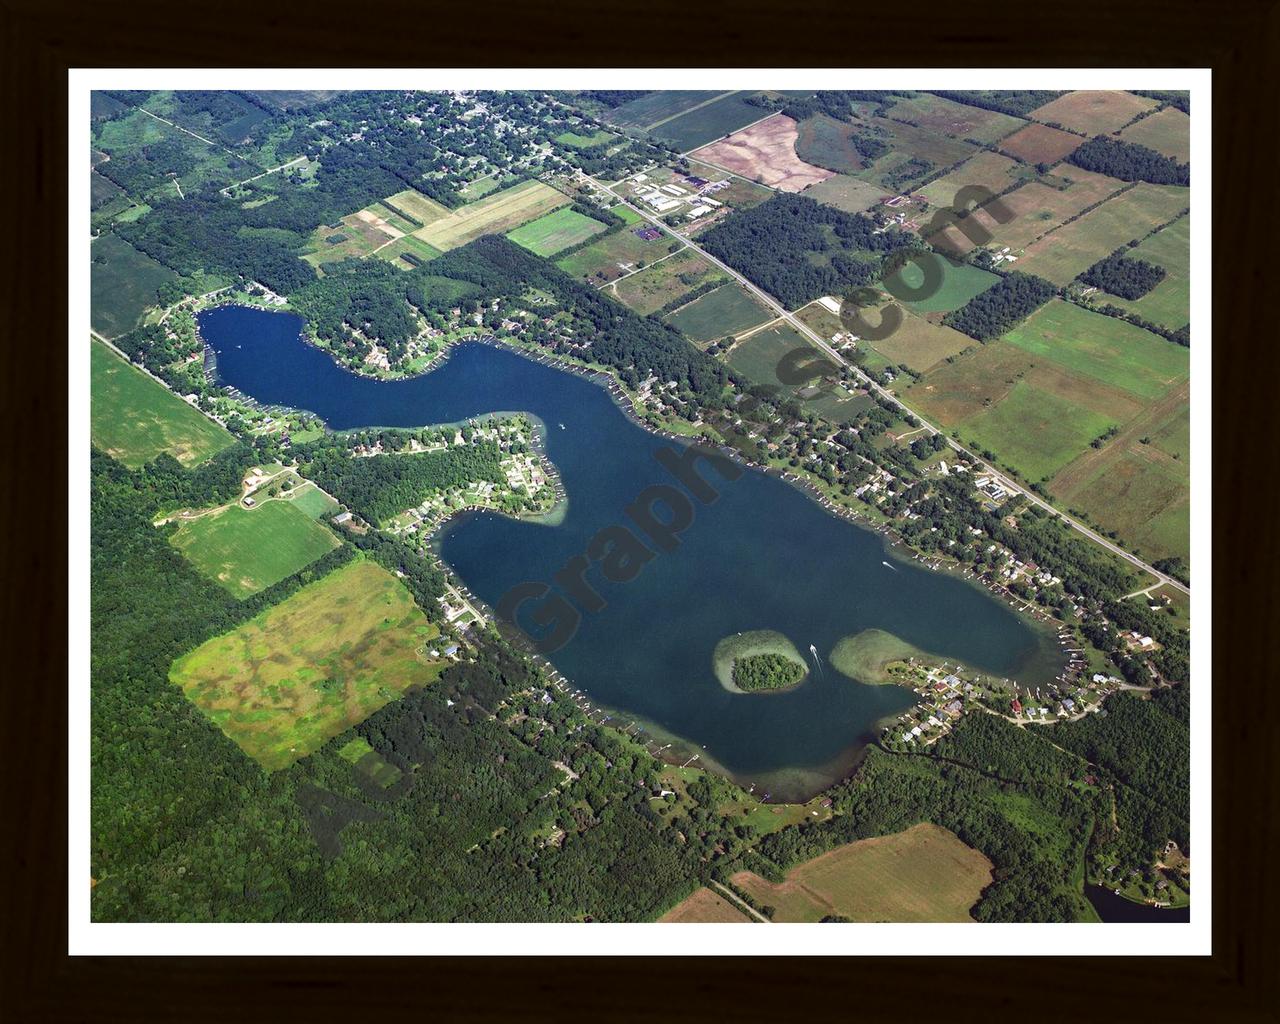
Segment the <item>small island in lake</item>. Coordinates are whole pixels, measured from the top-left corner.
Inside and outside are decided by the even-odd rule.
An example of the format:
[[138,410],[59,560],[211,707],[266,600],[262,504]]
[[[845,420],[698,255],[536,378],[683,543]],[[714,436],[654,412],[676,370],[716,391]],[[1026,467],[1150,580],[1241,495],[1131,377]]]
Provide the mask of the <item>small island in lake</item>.
[[793,643],[783,634],[770,630],[754,630],[723,638],[716,646],[713,659],[715,673],[722,686],[736,693],[779,692],[792,689],[804,681],[808,674],[808,665]]

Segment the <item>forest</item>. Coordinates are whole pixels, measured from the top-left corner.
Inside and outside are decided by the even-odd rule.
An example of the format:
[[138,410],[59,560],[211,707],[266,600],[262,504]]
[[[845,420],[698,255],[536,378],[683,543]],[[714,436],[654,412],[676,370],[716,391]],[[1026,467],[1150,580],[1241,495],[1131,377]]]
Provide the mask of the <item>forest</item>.
[[791,658],[776,653],[768,652],[735,659],[732,671],[733,682],[741,690],[749,692],[784,688],[793,685],[805,674],[805,670]]
[[1126,257],[1123,248],[1094,264],[1081,274],[1079,279],[1085,283],[1117,296],[1130,300],[1140,298],[1161,282],[1166,276],[1165,269],[1141,259]]
[[997,337],[1007,332],[1028,317],[1057,293],[1056,287],[1049,282],[1030,274],[1016,271],[1002,278],[995,286],[974,297],[964,307],[949,313],[942,322],[982,342]]
[[1099,135],[1077,148],[1067,159],[1082,169],[1127,181],[1144,181],[1152,184],[1190,186],[1190,164],[1180,164],[1175,160],[1146,147],[1107,136]]
[[708,252],[724,261],[791,309],[824,295],[841,295],[850,287],[869,284],[879,276],[884,254],[912,245],[912,239],[895,228],[879,231],[875,222],[865,216],[846,213],[803,196],[780,193],[768,201],[713,226],[699,240]]
[[1018,117],[1024,117],[1034,110],[1065,94],[1061,91],[1041,90],[980,90],[954,91],[932,90],[933,94],[961,103]]
[[419,504],[431,493],[446,491],[483,479],[501,484],[505,479],[500,467],[500,453],[497,444],[486,440],[441,450],[412,454],[393,454],[364,457],[349,456],[344,446],[331,444],[299,453],[302,473],[370,523],[383,526],[388,519]]

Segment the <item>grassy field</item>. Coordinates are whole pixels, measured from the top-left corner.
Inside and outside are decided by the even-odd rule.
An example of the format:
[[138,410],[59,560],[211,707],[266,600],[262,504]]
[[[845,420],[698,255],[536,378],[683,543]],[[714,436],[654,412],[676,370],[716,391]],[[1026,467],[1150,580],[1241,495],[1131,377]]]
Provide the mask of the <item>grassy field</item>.
[[724,273],[689,248],[657,263],[610,286],[607,291],[637,313],[644,315],[655,312],[710,280],[729,280]]
[[865,922],[970,922],[969,911],[992,878],[990,861],[946,830],[925,822],[899,833],[844,845],[790,870],[783,884],[773,884],[748,871],[731,876],[734,884],[750,894],[758,904],[775,907],[774,922],[815,922],[830,914]]
[[[933,260],[942,278],[936,290],[930,295],[912,298],[908,295],[897,300],[916,313],[944,313],[959,309],[976,296],[998,283],[998,276],[968,264],[956,264],[938,254],[926,254],[921,260]],[[925,271],[917,262],[908,262],[889,281],[901,291],[920,289],[925,280]]]
[[666,321],[680,330],[693,341],[704,344],[737,334],[764,323],[772,318],[772,313],[749,293],[746,289],[735,283],[727,283],[666,316]]
[[660,918],[658,923],[750,923],[750,919],[725,898],[709,888],[702,887]]
[[[670,253],[681,244],[667,235],[651,240],[645,240],[634,235],[635,227],[629,226],[603,237],[558,261],[557,266],[579,280],[588,280],[597,284],[617,279],[641,262],[650,264]],[[620,215],[641,219],[630,208],[620,206],[614,209]]]
[[1037,481],[1051,477],[1089,447],[1091,441],[1116,424],[1105,416],[1080,407],[1025,381],[1019,381],[1002,401],[961,424],[961,436],[997,453],[1001,462],[1016,467],[1028,480]]
[[1104,316],[1054,298],[1019,327],[1005,335],[1003,339],[1040,359],[1053,361],[1071,371],[1146,399],[1157,399],[1189,376],[1189,350],[1116,318]]
[[892,685],[895,681],[888,671],[889,666],[913,658],[932,661],[943,661],[942,657],[917,647],[891,633],[877,629],[868,629],[854,635],[843,637],[830,652],[828,660],[840,673],[859,682],[872,685]]
[[[904,364],[918,372],[923,372],[950,356],[955,355],[976,344],[973,339],[947,326],[931,322],[923,317],[906,311],[898,328],[885,338],[859,344],[869,345],[886,358],[893,366]],[[873,321],[874,313],[867,318]]]
[[1067,284],[1095,262],[1132,240],[1141,239],[1155,227],[1172,219],[1189,206],[1189,189],[1178,186],[1161,186],[1139,183],[1133,187],[1027,247],[1018,267],[1061,286]]
[[1032,123],[1000,142],[1000,150],[1033,165],[1041,163],[1054,164],[1074,152],[1085,140],[1077,135],[1041,124]]
[[177,279],[175,274],[116,235],[110,234],[96,239],[91,246],[91,324],[94,330],[108,339],[114,339],[137,326],[147,308],[157,303],[157,289],[163,284]]
[[1171,328],[1177,328],[1189,323],[1190,303],[1190,214],[1163,228],[1126,254],[1132,258],[1143,259],[1166,269],[1166,277],[1151,291],[1135,300],[1129,300],[1109,295],[1103,297],[1104,301],[1131,311],[1149,321]]
[[604,224],[573,209],[562,208],[507,233],[509,239],[539,256],[549,257],[607,230]]
[[779,321],[773,325],[757,331],[737,343],[730,352],[727,361],[731,367],[752,383],[780,387],[785,391],[794,389],[780,384],[777,375],[778,365],[786,354],[797,348],[803,347],[817,352],[799,332],[784,322]]
[[338,262],[345,259],[366,257],[402,236],[402,231],[372,210],[363,210],[341,218],[337,228],[323,225],[312,233],[303,258],[313,266],[319,268],[328,263]]
[[1095,91],[1086,90],[1071,92],[1057,98],[1031,112],[1030,118],[1041,123],[1061,125],[1063,128],[1089,136],[1116,131],[1140,113],[1158,106],[1155,100],[1120,91]]
[[232,435],[97,340],[91,340],[91,435],[93,444],[130,468],[136,468],[167,451],[185,466],[193,466],[236,442]]
[[526,181],[486,197],[436,219],[414,232],[414,236],[442,251],[453,249],[485,234],[507,232],[571,202],[568,197],[540,181]]
[[426,262],[441,254],[439,250],[411,234],[406,234],[376,251],[376,257],[391,262],[399,268],[407,270],[414,267],[413,261],[405,256],[407,254],[422,262]]
[[[932,172],[961,162],[979,152],[978,147],[935,131],[873,116],[862,123],[882,130],[886,133],[882,138],[889,150],[856,175],[891,192],[906,191],[911,181],[917,180]],[[903,179],[895,173],[912,158],[926,161],[930,166]]]
[[886,190],[877,185],[848,175],[841,174],[810,186],[803,191],[804,195],[846,212],[855,213],[866,211],[880,202],[886,195]]
[[290,499],[291,504],[315,520],[321,520],[328,516],[336,514],[340,506],[337,501],[312,483],[308,483],[294,490]]
[[822,113],[818,113],[799,122],[794,147],[796,156],[803,161],[844,174],[849,174],[864,169],[866,161],[852,144],[853,126]]
[[919,190],[934,207],[952,207],[959,191],[970,186],[982,186],[994,193],[1002,192],[1019,181],[1031,175],[1031,170],[1006,156],[983,149],[948,174],[924,186]]
[[916,96],[900,100],[888,111],[888,117],[916,123],[923,127],[957,139],[968,139],[984,144],[993,142],[1015,131],[1025,123],[1021,118],[973,106],[923,92]]
[[1181,163],[1187,163],[1190,158],[1190,116],[1175,108],[1168,107],[1136,122],[1122,132],[1119,137],[1124,141],[1142,145],[1172,158]]
[[168,677],[230,738],[268,771],[280,769],[307,755],[411,688],[435,680],[443,663],[429,660],[423,648],[438,634],[394,575],[372,563],[361,559],[331,573],[229,633],[214,638],[174,662]]
[[432,224],[436,221],[450,216],[452,211],[448,208],[413,189],[407,189],[391,196],[384,200],[383,205],[393,213],[398,211],[416,220],[418,224],[412,225],[411,229]]
[[170,540],[196,568],[241,600],[295,573],[339,545],[335,536],[289,500],[265,500],[257,508],[247,509],[238,504],[181,523]]
[[589,136],[583,135],[570,131],[565,132],[556,137],[555,141],[563,145],[578,149],[583,149],[601,145],[617,137],[612,133],[601,129],[595,131]]
[[[1041,180],[1029,182],[999,198],[1012,217],[1002,224],[984,210],[973,213],[974,220],[990,234],[995,244],[1020,250],[1081,212],[1125,187],[1122,181],[1072,167],[1061,167]],[[949,230],[942,235],[962,252],[966,252],[974,245],[954,230]]]

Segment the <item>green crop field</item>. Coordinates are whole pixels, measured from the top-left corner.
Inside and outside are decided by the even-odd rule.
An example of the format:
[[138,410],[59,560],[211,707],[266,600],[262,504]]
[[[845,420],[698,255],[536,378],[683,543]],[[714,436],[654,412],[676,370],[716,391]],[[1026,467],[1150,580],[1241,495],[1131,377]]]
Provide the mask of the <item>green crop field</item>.
[[1002,401],[961,424],[960,433],[965,440],[977,442],[978,447],[994,451],[1001,463],[1015,467],[1027,480],[1038,481],[1050,477],[1089,447],[1091,441],[1115,424],[1105,416],[1070,403],[1025,381],[1018,381]]
[[687,249],[609,286],[606,291],[640,315],[646,315],[657,311],[708,281],[729,279],[724,273],[692,250]]
[[[916,298],[908,296],[897,300],[916,313],[949,312],[960,308],[976,296],[998,283],[998,276],[968,264],[956,264],[938,254],[924,254],[920,259],[932,261],[942,279],[933,293]],[[920,289],[925,279],[925,271],[920,263],[908,262],[892,277],[891,282],[899,291]]]
[[730,352],[727,360],[730,366],[753,384],[781,387],[776,371],[783,357],[798,347],[813,348],[810,344],[798,331],[780,320],[776,325],[759,330],[737,343]]
[[652,134],[672,143],[682,152],[690,151],[729,134],[768,115],[770,111],[744,102],[748,93],[738,92],[696,107],[651,129]]
[[550,257],[569,247],[579,244],[606,230],[606,225],[571,208],[562,208],[507,233],[509,239],[539,256]]
[[1163,228],[1126,254],[1129,258],[1142,259],[1166,269],[1166,277],[1151,291],[1135,300],[1129,300],[1110,295],[1101,296],[1103,301],[1131,311],[1149,321],[1171,328],[1179,328],[1189,322],[1190,306],[1190,214]]
[[168,678],[249,756],[270,772],[293,764],[411,688],[437,679],[444,663],[431,660],[424,648],[438,633],[415,604],[403,584],[381,567],[360,559],[311,584],[231,632],[212,639],[173,663]]
[[1136,122],[1121,132],[1120,138],[1124,141],[1142,145],[1172,158],[1181,163],[1187,163],[1190,158],[1190,116],[1175,108],[1167,107]]
[[983,149],[948,174],[924,186],[919,190],[934,207],[952,207],[960,190],[974,186],[984,187],[997,194],[1022,180],[1032,176],[1032,170],[1001,154]]
[[415,236],[409,234],[389,243],[374,253],[377,258],[388,260],[401,269],[413,269],[415,263],[405,258],[405,254],[409,254],[424,263],[440,255],[440,251]]
[[[634,234],[635,227],[629,226],[605,236],[556,262],[557,266],[575,278],[598,284],[617,279],[641,262],[650,264],[678,248],[682,244],[666,235],[653,240],[644,240]],[[619,207],[614,211],[621,214],[633,212],[624,207]]]
[[247,509],[237,504],[181,522],[171,541],[195,567],[241,600],[295,573],[339,545],[335,536],[289,500],[264,500],[257,508]]
[[146,309],[157,304],[157,289],[163,284],[177,279],[175,274],[116,235],[110,234],[96,239],[91,246],[91,324],[94,330],[110,340],[128,332],[138,325]]
[[772,312],[737,283],[728,283],[702,296],[668,315],[665,320],[695,342],[706,343],[741,333],[772,318]]
[[1004,340],[1037,357],[1055,362],[1069,370],[1145,399],[1156,399],[1189,376],[1189,350],[1116,318],[1104,316],[1054,298],[1020,326],[1004,336]]
[[714,91],[680,90],[659,90],[624,104],[606,113],[605,118],[612,123],[627,127],[644,129],[676,116],[696,105],[713,100],[720,94]]
[[1057,285],[1065,285],[1097,261],[1132,240],[1142,239],[1154,228],[1173,219],[1189,207],[1189,189],[1181,186],[1158,186],[1140,182],[1121,194],[1109,199],[1077,220],[1065,225],[1026,248],[1018,268],[1045,278]]
[[783,883],[774,884],[748,871],[731,876],[734,884],[751,895],[755,903],[775,907],[774,922],[816,922],[829,915],[839,915],[854,921],[937,922],[963,922],[972,920],[968,913],[992,878],[992,862],[946,830],[925,822],[899,833],[847,844],[789,870]]
[[301,487],[295,489],[289,499],[292,504],[314,520],[321,520],[329,516],[336,514],[340,506],[338,502],[312,483],[308,482]]
[[100,341],[91,340],[91,436],[94,445],[132,469],[141,466],[163,452],[169,453],[185,466],[193,466],[236,442],[233,436],[149,376],[120,357]]

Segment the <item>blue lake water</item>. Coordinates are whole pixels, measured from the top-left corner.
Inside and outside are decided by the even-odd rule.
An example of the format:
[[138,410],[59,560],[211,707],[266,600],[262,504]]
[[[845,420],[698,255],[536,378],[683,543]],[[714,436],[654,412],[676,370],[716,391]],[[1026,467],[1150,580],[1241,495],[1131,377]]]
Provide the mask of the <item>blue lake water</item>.
[[[601,611],[584,613],[574,638],[549,658],[576,686],[655,736],[781,799],[810,795],[847,771],[883,719],[903,712],[916,698],[900,687],[863,685],[839,674],[826,662],[838,639],[874,627],[992,674],[1045,683],[1062,667],[1056,643],[975,584],[895,558],[879,534],[831,515],[796,487],[752,469],[730,482],[705,466],[702,473],[721,495],[712,505],[691,501],[696,514],[673,552],[658,552],[630,582],[609,582],[594,565],[586,577],[607,603]],[[482,513],[456,519],[439,535],[438,552],[473,592],[492,606],[516,583],[551,580],[605,526],[634,526],[624,510],[651,484],[680,485],[654,453],[683,446],[641,428],[621,411],[602,386],[493,345],[463,344],[434,372],[414,379],[384,383],[350,374],[300,337],[300,320],[293,315],[229,306],[199,314],[200,333],[216,353],[220,379],[262,402],[310,410],[335,430],[453,423],[490,412],[525,411],[546,426],[546,454],[559,470],[568,508],[556,526]],[[794,691],[739,695],[722,688],[712,671],[712,654],[718,640],[741,631],[764,629],[784,633],[803,654],[813,644],[823,663]]]

